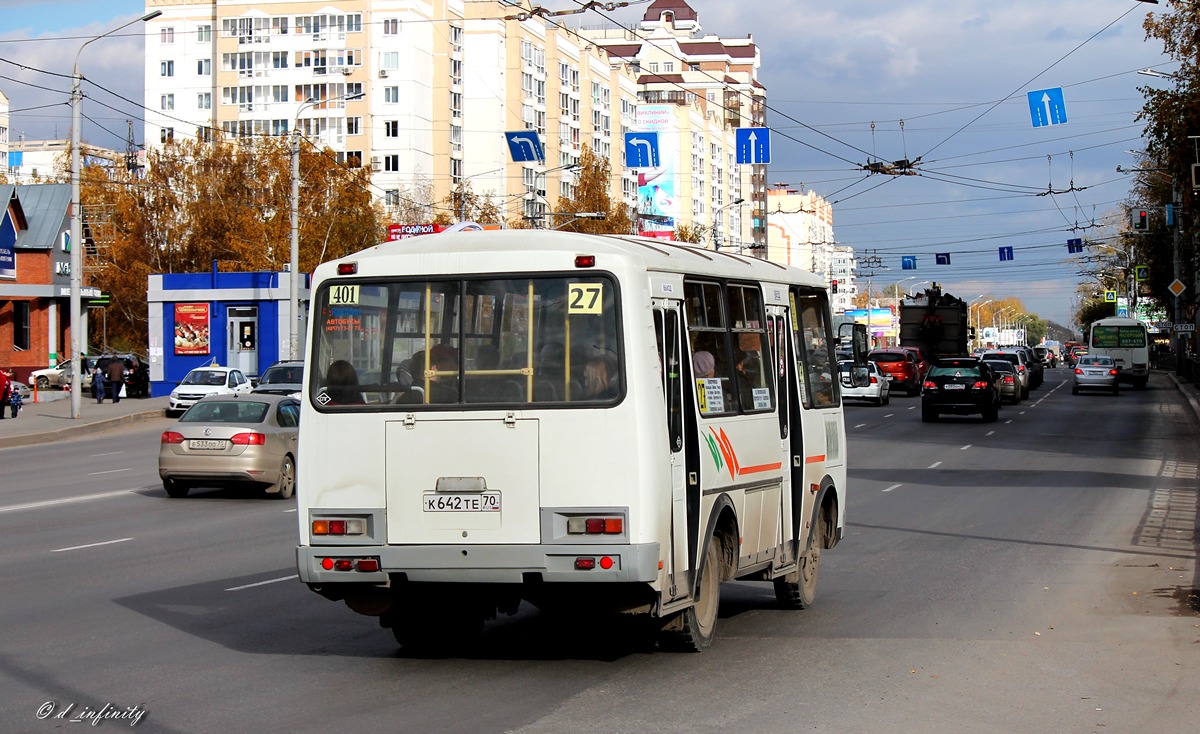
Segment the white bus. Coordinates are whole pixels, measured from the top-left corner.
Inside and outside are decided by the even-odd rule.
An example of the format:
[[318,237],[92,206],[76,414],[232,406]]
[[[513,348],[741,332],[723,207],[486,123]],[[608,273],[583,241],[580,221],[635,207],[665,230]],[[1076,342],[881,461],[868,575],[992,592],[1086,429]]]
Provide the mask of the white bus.
[[1110,355],[1120,370],[1120,381],[1130,383],[1140,389],[1145,389],[1149,376],[1149,358],[1148,335],[1146,325],[1137,319],[1118,317],[1109,317],[1094,322],[1091,326],[1087,350],[1090,355]]
[[[522,599],[542,609],[608,610],[642,615],[667,648],[699,650],[710,644],[716,623],[720,582],[736,579],[772,580],[780,604],[801,609],[813,602],[821,553],[842,539],[847,501],[846,442],[827,289],[817,276],[763,260],[643,238],[510,230],[425,236],[373,247],[315,270],[298,471],[299,578],[315,592],[379,620],[405,646],[467,639],[499,612],[514,613]],[[867,337],[860,327],[855,346],[861,365]]]

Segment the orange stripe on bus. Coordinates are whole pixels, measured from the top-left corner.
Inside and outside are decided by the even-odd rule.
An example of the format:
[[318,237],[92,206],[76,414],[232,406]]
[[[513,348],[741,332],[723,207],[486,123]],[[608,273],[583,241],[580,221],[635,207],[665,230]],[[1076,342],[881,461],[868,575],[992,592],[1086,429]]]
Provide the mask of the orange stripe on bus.
[[813,456],[806,457],[805,462],[807,464],[823,462],[826,460],[826,455],[815,455]]
[[776,462],[778,463],[760,465],[747,467],[739,467],[738,472],[739,475],[743,475],[762,472],[779,470],[782,466],[782,462]]

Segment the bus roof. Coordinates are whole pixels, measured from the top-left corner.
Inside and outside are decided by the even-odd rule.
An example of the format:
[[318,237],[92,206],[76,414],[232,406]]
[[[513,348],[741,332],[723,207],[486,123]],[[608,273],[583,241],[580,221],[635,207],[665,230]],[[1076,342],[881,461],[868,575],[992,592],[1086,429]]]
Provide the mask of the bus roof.
[[596,269],[606,270],[606,258],[617,258],[630,267],[656,271],[803,284],[824,287],[824,279],[807,271],[745,255],[709,250],[697,245],[653,238],[618,235],[592,235],[544,230],[512,230],[442,233],[383,243],[317,267],[316,276],[333,276],[338,262],[357,262],[359,276],[407,274],[447,274],[574,270],[576,255],[596,255]]

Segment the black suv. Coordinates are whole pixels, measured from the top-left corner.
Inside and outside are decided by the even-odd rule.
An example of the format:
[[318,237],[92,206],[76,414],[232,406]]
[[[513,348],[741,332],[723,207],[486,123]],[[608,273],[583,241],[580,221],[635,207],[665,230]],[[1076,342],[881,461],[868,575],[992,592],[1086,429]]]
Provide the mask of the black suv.
[[922,392],[922,421],[927,422],[936,421],[941,413],[950,413],[962,415],[981,414],[985,422],[996,421],[1001,404],[1000,392],[996,374],[988,364],[975,357],[938,358],[931,366],[924,380]]
[[132,354],[109,354],[99,357],[90,369],[98,368],[107,375],[108,365],[115,359],[120,359],[124,365],[124,380],[126,387],[126,397],[149,398],[150,392],[148,365],[144,360]]

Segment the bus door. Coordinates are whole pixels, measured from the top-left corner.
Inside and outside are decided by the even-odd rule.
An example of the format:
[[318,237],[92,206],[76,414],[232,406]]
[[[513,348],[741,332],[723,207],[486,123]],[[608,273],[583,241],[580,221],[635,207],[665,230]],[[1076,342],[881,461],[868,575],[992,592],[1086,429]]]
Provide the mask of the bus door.
[[[684,415],[690,415],[683,401],[691,392],[685,389],[691,382],[689,360],[682,359],[681,355],[685,354],[681,324],[680,302],[663,299],[655,301],[654,317],[658,354],[665,397],[665,420],[668,436],[669,454],[667,462],[671,492],[670,545],[668,555],[668,594],[671,599],[687,598],[691,588],[691,570],[694,561],[690,552],[695,531],[689,519],[688,475],[696,476],[698,462],[695,444],[691,445],[692,461],[688,461],[689,448],[685,441]],[[699,499],[698,478],[695,484],[695,518],[698,519]]]
[[801,519],[797,513],[803,507],[804,477],[804,451],[801,407],[796,369],[795,348],[792,337],[793,330],[790,321],[792,313],[787,307],[769,306],[768,311],[769,332],[777,380],[777,403],[779,414],[780,448],[785,468],[782,473],[781,500],[778,544],[782,547],[782,552],[776,555],[776,567],[794,563],[799,549],[794,541],[799,537],[797,531]]

